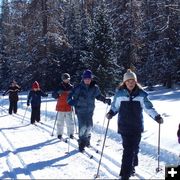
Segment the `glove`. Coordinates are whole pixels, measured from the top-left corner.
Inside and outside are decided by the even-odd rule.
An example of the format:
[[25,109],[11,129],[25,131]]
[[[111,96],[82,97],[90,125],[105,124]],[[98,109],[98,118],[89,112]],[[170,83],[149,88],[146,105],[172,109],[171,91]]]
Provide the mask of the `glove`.
[[113,118],[111,117],[113,117],[111,113],[107,113],[106,116],[106,118],[109,120]]
[[75,106],[76,105],[76,101],[72,99],[73,100],[69,100],[68,103],[70,106]]
[[113,118],[112,117],[116,114],[111,110],[106,114],[106,118],[109,120]]
[[155,121],[159,123],[160,124],[164,123],[163,122],[163,117],[162,119],[161,115],[157,115],[155,118]]
[[105,99],[104,103],[107,103],[105,104],[111,105],[111,100],[112,99],[109,98]]
[[31,104],[27,103],[27,107],[28,106]]

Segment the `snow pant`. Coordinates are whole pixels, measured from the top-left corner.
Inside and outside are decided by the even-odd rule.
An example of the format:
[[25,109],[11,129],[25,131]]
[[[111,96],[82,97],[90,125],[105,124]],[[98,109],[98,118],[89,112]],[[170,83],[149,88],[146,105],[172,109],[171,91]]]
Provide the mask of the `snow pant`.
[[72,112],[71,111],[69,112],[58,112],[57,117],[57,135],[62,135],[64,130],[64,124],[66,124],[67,130],[67,135],[69,136],[74,134],[74,124],[72,116]]
[[93,125],[93,121],[92,119],[93,113],[88,113],[90,114],[84,113],[77,113],[78,122],[79,132],[79,146],[81,143],[81,145],[85,147],[85,146],[89,146],[90,144],[91,132]]
[[16,101],[12,100],[9,100],[9,104],[10,102],[9,107],[9,114],[12,114],[12,112],[17,113],[17,101],[15,100]]
[[141,133],[123,134],[121,133],[123,149],[122,163],[121,167],[120,176],[126,179],[128,179],[131,175],[133,168],[138,165],[138,160],[139,144],[141,140]]
[[35,121],[39,122],[40,120],[40,105],[36,106],[31,106],[32,110],[31,115],[31,124],[35,123]]

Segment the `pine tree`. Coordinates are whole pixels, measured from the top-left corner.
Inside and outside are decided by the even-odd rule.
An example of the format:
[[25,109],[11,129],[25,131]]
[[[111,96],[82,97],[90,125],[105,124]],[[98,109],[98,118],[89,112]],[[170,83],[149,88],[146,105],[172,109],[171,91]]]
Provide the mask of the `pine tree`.
[[[167,79],[169,82],[175,77],[178,70],[178,65],[177,59],[179,51],[178,44],[179,39],[177,35],[178,35],[178,24],[173,22],[178,22],[178,14],[174,13],[167,8],[171,4],[170,0],[165,2],[161,0],[159,2],[153,1],[149,1],[145,0],[144,3],[144,16],[143,18],[144,22],[143,26],[142,33],[144,37],[143,41],[144,45],[141,52],[142,58],[143,63],[141,65],[140,76],[141,81],[148,85],[149,84],[153,84],[162,83],[167,84]],[[169,88],[171,83],[168,83]]]
[[96,12],[94,16],[93,29],[93,33],[92,40],[91,49],[93,56],[93,60],[90,64],[91,69],[93,70],[98,79],[98,83],[100,87],[104,93],[115,88],[115,87],[119,81],[120,71],[121,73],[121,68],[117,65],[116,42],[113,31],[112,26],[110,22],[111,22],[108,16],[107,9],[104,3],[102,3],[97,7]]

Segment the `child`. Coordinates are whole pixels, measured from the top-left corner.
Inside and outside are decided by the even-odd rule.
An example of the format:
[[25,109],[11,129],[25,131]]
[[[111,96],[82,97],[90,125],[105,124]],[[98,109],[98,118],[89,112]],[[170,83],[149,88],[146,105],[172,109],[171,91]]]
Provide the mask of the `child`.
[[114,97],[111,107],[110,111],[106,114],[107,119],[110,119],[118,113],[118,132],[122,138],[123,152],[120,175],[122,180],[128,180],[130,176],[135,173],[135,166],[138,166],[138,158],[139,146],[141,139],[141,134],[144,128],[143,125],[143,110],[157,122],[161,124],[163,121],[162,117],[157,113],[149,99],[147,94],[138,83],[137,80],[136,74],[129,69],[124,75],[123,82],[120,86]]
[[100,90],[98,85],[93,80],[93,75],[91,70],[85,70],[82,76],[82,80],[79,85],[72,90],[68,97],[68,103],[73,106],[75,106],[75,111],[77,115],[78,120],[79,132],[79,142],[78,140],[79,146],[79,150],[80,152],[84,152],[85,148],[90,146],[91,132],[93,125],[93,114],[95,107],[95,99],[96,99],[103,102],[108,104],[109,106],[111,103],[111,99],[107,98],[107,99],[103,96]]
[[29,106],[31,102],[32,113],[31,111],[31,124],[33,124],[36,122],[34,121],[40,122],[40,110],[41,100],[41,96],[46,97],[49,95],[45,93],[40,89],[39,83],[36,80],[32,85],[32,89],[29,93],[27,102],[27,106]]
[[17,111],[17,103],[19,99],[18,97],[18,93],[21,89],[19,85],[17,84],[15,80],[13,80],[12,84],[10,86],[3,94],[4,97],[6,94],[9,94],[9,114],[11,115],[13,111],[16,115]]
[[64,123],[66,123],[67,129],[67,135],[72,139],[73,139],[74,129],[74,125],[72,115],[72,108],[67,102],[67,98],[70,91],[73,87],[70,82],[70,76],[68,73],[64,73],[61,78],[62,80],[62,82],[61,82],[57,92],[58,94],[58,98],[56,106],[56,110],[58,114],[57,115],[57,137],[61,140],[63,132],[64,127]]

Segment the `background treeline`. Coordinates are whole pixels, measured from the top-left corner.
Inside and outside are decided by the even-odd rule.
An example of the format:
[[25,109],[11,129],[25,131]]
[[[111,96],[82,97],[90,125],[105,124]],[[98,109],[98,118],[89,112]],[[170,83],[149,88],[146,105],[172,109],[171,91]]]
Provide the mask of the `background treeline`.
[[80,82],[82,73],[85,68],[89,68],[94,72],[96,80],[104,92],[108,90],[114,90],[118,84],[122,81],[122,76],[127,68],[131,68],[137,73],[139,82],[144,85],[154,85],[160,83],[170,87],[172,82],[178,82],[180,78],[180,0],[8,0],[2,0],[0,22],[0,83],[1,89],[6,88],[14,78],[24,89],[30,89],[32,81],[37,80],[45,90],[52,90],[60,81],[61,73],[68,72],[72,77],[72,83]]

